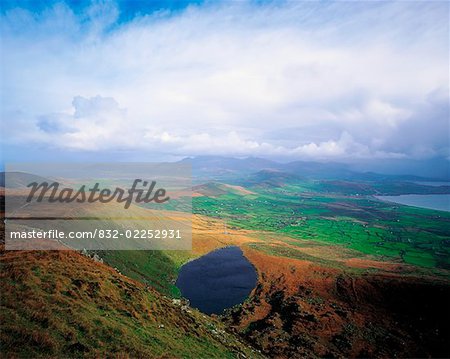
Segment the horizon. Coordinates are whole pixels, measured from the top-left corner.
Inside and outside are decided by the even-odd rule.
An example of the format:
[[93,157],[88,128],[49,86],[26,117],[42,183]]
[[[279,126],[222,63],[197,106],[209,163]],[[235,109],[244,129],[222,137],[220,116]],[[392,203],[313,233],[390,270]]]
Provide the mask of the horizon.
[[[355,173],[368,174],[374,174],[391,176],[393,178],[400,177],[417,177],[417,180],[425,180],[450,182],[450,173],[448,171],[432,171],[428,170],[422,171],[416,168],[424,164],[415,165],[416,170],[411,170],[412,166],[395,170],[395,165],[387,164],[389,165],[374,167],[372,163],[368,167],[361,163],[349,163],[330,160],[315,161],[302,159],[290,161],[285,161],[261,157],[249,156],[237,157],[227,156],[202,155],[198,156],[188,156],[176,159],[173,158],[166,161],[158,161],[161,163],[176,163],[183,162],[187,160],[195,161],[208,160],[223,160],[246,161],[250,160],[259,161],[266,161],[270,164],[283,165],[296,164],[311,164],[330,165],[337,166]],[[262,167],[257,172],[267,169],[279,171],[281,173],[292,173],[292,171],[283,169],[275,169],[268,167]],[[5,164],[0,163],[0,173],[6,173]],[[84,161],[84,163],[104,163],[100,161]],[[61,163],[61,161],[49,161],[45,163]],[[143,161],[131,161],[137,163],[148,163]],[[78,163],[81,161],[73,161],[69,163]],[[116,161],[116,163],[123,163],[123,161]]]

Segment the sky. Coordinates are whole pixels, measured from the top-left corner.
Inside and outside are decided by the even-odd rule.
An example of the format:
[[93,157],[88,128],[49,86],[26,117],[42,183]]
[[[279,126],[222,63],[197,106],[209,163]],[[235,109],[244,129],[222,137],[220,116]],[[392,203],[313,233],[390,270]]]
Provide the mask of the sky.
[[302,160],[372,163],[387,161],[440,161],[440,166],[448,166],[450,156],[449,133],[449,2],[404,2],[194,1],[89,1],[47,2],[2,0],[0,16],[1,44],[1,75],[2,161],[73,160],[117,160],[174,159],[196,155],[253,156],[287,161]]

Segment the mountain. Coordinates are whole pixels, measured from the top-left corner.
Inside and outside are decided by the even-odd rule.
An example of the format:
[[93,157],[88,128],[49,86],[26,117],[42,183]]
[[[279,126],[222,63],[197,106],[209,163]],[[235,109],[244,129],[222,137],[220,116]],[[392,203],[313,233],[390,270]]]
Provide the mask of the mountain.
[[284,172],[277,170],[265,169],[249,175],[242,180],[242,184],[246,186],[271,187],[280,187],[286,184],[293,183],[303,179],[302,177],[294,174]]
[[355,175],[355,172],[351,171],[348,165],[339,163],[329,162],[325,163],[315,162],[299,161],[295,161],[283,165],[282,169],[287,172],[292,173],[306,177],[317,179],[326,178],[347,178]]
[[198,156],[200,157],[186,158],[181,161],[183,163],[191,163],[193,175],[197,180],[217,180],[232,179],[247,174],[265,169],[280,169],[281,164],[268,160],[252,157],[241,159],[228,157],[210,156]]
[[371,181],[436,181],[437,179],[412,175],[390,174],[357,171],[347,164],[332,162],[295,161],[287,163],[280,163],[266,159],[251,157],[241,159],[237,158],[214,156],[200,156],[198,157],[186,158],[181,161],[183,163],[191,163],[193,176],[196,181],[203,182],[206,180],[218,180],[231,181],[244,178],[251,174],[264,170],[270,170],[283,172],[310,179],[344,180]]

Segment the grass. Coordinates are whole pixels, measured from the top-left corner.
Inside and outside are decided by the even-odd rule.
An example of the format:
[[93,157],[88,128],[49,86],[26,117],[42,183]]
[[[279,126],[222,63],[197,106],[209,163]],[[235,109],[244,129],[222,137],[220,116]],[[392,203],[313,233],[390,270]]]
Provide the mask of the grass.
[[45,357],[66,357],[171,358],[236,358],[240,352],[249,357],[259,356],[234,336],[226,331],[221,323],[194,310],[187,312],[154,289],[143,285],[119,274],[108,266],[97,263],[75,252],[16,252],[1,253],[1,321],[0,340],[2,344],[2,357],[38,358]]
[[175,281],[180,267],[194,255],[186,251],[171,251],[127,250],[125,251],[103,251],[97,252],[109,265],[118,269],[121,273],[142,283],[150,285],[162,293],[176,298],[180,296],[180,291],[175,285]]

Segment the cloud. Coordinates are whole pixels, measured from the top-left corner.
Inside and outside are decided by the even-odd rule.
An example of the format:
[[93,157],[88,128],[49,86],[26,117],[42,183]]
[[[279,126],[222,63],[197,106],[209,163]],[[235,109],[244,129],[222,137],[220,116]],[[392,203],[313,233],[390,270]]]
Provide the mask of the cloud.
[[148,128],[134,127],[125,109],[120,108],[118,103],[112,98],[106,98],[99,96],[88,98],[77,96],[72,101],[72,110],[66,113],[56,113],[40,117],[33,132],[29,131],[27,141],[33,140],[51,143],[53,147],[75,150],[102,151],[115,150],[138,150],[151,152],[160,151],[162,147],[166,152],[174,154],[215,155],[249,155],[292,158],[341,159],[350,157],[357,158],[400,158],[404,155],[397,153],[387,153],[380,151],[372,152],[369,147],[355,141],[349,133],[343,132],[339,139],[325,141],[317,143],[313,142],[292,148],[249,139],[242,136],[237,131],[220,132],[213,135],[207,132],[194,131],[187,133],[178,134],[157,128]]
[[120,8],[111,2],[96,2],[77,14],[64,3],[58,3],[39,13],[18,9],[6,12],[1,19],[2,70],[1,91],[3,102],[1,113],[8,134],[7,143],[47,146],[69,151],[142,150],[182,156],[203,154],[254,155],[295,159],[410,158],[449,157],[448,120],[449,98],[448,3],[311,3],[291,2],[260,4],[249,2],[204,4],[176,12],[164,11],[136,17],[127,22],[119,22]]

